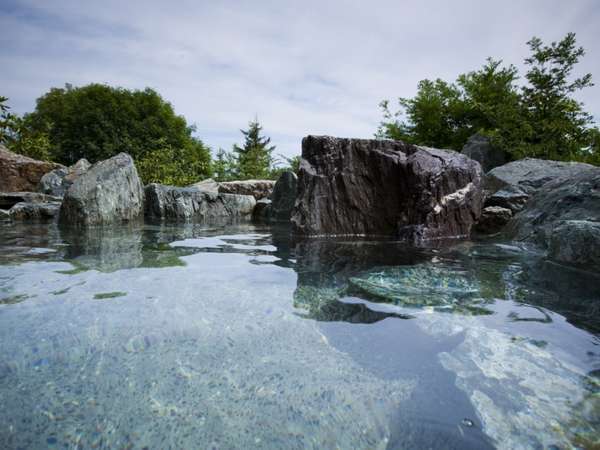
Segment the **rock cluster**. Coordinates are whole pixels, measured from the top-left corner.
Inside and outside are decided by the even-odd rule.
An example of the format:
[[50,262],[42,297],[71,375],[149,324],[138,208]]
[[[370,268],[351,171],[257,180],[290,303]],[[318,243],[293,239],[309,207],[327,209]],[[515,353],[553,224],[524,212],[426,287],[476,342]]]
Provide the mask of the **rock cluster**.
[[69,167],[61,167],[53,170],[45,174],[41,179],[39,185],[39,191],[46,194],[57,196],[63,196],[76,179],[88,170],[92,165],[85,159],[81,159],[73,165]]
[[457,152],[415,146],[398,141],[382,140],[343,139],[324,136],[307,136],[303,141],[296,202],[292,215],[294,230],[301,235],[381,235],[394,236],[413,242],[420,242],[426,240],[468,236],[473,225],[479,219],[482,202],[480,164]]

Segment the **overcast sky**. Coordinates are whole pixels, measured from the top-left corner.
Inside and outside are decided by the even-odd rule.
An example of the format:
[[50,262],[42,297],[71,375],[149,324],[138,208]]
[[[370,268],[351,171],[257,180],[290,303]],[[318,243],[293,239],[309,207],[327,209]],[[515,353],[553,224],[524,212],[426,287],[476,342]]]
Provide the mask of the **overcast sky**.
[[21,113],[33,110],[36,98],[52,87],[61,87],[67,82],[77,86],[97,82],[137,89],[152,87],[173,104],[175,110],[197,126],[197,135],[214,149],[227,148],[242,138],[239,132],[256,114],[280,152],[289,155],[299,154],[302,135],[327,134],[348,137],[372,137],[381,115],[377,104],[383,99],[414,95],[419,79],[439,77],[451,81],[460,73],[478,68],[489,55],[521,67],[527,52],[526,41],[535,34],[547,42],[559,39],[572,30],[588,53],[579,66],[579,73],[592,72],[598,85],[586,90],[580,98],[599,121],[600,117],[600,0],[480,1],[332,1],[322,0],[226,1],[0,0],[0,95],[7,96],[14,111]]

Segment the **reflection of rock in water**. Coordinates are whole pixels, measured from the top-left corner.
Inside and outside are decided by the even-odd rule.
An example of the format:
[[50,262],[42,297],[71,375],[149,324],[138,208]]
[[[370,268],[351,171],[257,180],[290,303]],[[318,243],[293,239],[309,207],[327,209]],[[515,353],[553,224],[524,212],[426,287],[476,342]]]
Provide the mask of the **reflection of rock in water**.
[[382,268],[370,272],[358,277],[349,278],[349,292],[364,295],[375,300],[397,304],[402,306],[419,308],[430,307],[437,311],[444,311],[478,315],[492,313],[483,307],[486,302],[481,296],[479,285],[476,281],[460,270],[428,265],[416,265],[418,266]]
[[483,424],[484,431],[496,441],[496,445],[501,449],[550,448],[571,448],[575,442],[573,422],[582,424],[581,436],[595,435],[590,432],[590,427],[595,427],[596,437],[599,430],[597,422],[590,421],[582,415],[583,408],[577,407],[578,402],[585,402],[589,392],[581,383],[582,374],[579,369],[559,360],[542,345],[524,340],[514,340],[507,334],[471,323],[464,327],[465,339],[455,350],[439,355],[445,368],[457,374],[457,386],[466,392],[476,409]]

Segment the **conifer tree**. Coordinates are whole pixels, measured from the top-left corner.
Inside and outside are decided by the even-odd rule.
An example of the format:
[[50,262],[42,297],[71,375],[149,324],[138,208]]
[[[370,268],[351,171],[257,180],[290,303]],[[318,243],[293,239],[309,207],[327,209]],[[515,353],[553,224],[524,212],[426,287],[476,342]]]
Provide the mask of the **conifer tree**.
[[240,179],[263,179],[269,177],[273,160],[272,154],[276,147],[269,145],[271,141],[270,137],[261,136],[262,127],[256,118],[250,122],[248,130],[240,130],[244,136],[245,140],[243,147],[234,144],[233,150],[237,157],[238,163],[238,175]]

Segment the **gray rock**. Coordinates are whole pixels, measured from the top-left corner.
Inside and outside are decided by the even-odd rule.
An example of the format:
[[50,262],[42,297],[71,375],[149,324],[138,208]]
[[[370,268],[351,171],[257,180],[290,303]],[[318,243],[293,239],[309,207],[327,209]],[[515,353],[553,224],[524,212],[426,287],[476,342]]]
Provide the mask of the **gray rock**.
[[57,168],[65,167],[59,164],[44,161],[40,161],[18,154],[11,152],[7,148],[0,144],[0,192],[10,192],[35,191],[39,182],[43,175]]
[[145,217],[150,220],[160,220],[208,222],[229,222],[250,219],[256,202],[253,196],[247,195],[219,194],[214,192],[202,191],[194,187],[183,188],[156,184],[151,184],[145,187]]
[[[585,169],[569,178],[561,178],[546,184],[529,200],[524,209],[511,220],[507,227],[508,236],[520,241],[537,245],[543,249],[551,248],[550,254],[552,258],[556,257],[565,262],[571,258],[574,262],[578,257],[583,261],[593,262],[595,257],[589,256],[590,252],[596,252],[600,245],[595,241],[599,236],[594,233],[595,227],[590,224],[600,222],[600,168]],[[567,248],[566,241],[572,237],[572,241]],[[567,257],[566,254],[580,255],[589,255]]]
[[212,192],[218,193],[219,189],[219,183],[217,182],[211,178],[209,178],[194,184],[190,186],[198,189],[203,191]]
[[61,167],[45,174],[40,180],[39,189],[40,192],[56,196],[63,196],[68,189],[78,177],[87,171],[92,165],[85,159],[81,159],[68,168]]
[[553,260],[558,262],[581,266],[585,268],[600,268],[600,222],[595,222],[583,220],[568,220],[558,224],[552,230],[550,234],[548,253],[548,257]]
[[15,221],[26,221],[49,220],[55,218],[58,214],[61,206],[61,202],[34,203],[28,202],[21,202],[14,205],[9,211],[10,218]]
[[62,200],[60,197],[52,196],[35,192],[0,192],[0,209],[8,210],[18,203],[24,202],[31,203],[36,203],[59,202]]
[[272,201],[269,199],[261,199],[257,201],[252,214],[252,220],[256,222],[269,222],[271,213]]
[[484,187],[487,192],[494,193],[509,186],[518,188],[527,194],[532,195],[543,186],[547,183],[560,179],[565,179],[570,178],[577,174],[594,169],[595,167],[589,164],[573,162],[563,162],[529,158],[511,162],[502,166],[495,168],[486,174],[484,178]]
[[133,159],[128,154],[120,153],[112,158],[96,163],[86,172],[77,178],[66,192],[60,212],[60,223],[77,227],[128,222],[139,219],[143,211],[143,196],[144,192],[135,167]]
[[8,220],[10,219],[10,215],[8,210],[2,209],[0,209],[0,221]]
[[297,197],[292,217],[295,232],[304,235],[388,235],[414,242],[427,240],[468,236],[472,226],[479,219],[482,204],[481,169],[479,163],[457,152],[415,146],[398,141],[382,140],[343,139],[324,136],[310,136],[303,138]]
[[275,185],[275,181],[271,180],[242,180],[238,181],[222,182],[218,183],[218,192],[222,193],[242,195],[252,195],[257,200],[270,197]]
[[508,160],[507,155],[501,150],[494,148],[491,143],[489,138],[480,134],[473,134],[468,140],[461,152],[463,154],[479,162],[482,167],[483,172],[485,173],[494,168],[505,164]]
[[293,171],[286,171],[281,174],[274,187],[272,195],[272,203],[270,213],[270,222],[288,222],[290,221],[296,198],[298,182],[298,177]]
[[495,206],[489,206],[482,209],[482,214],[476,226],[476,231],[483,233],[494,233],[498,232],[509,222],[513,215],[512,211],[506,208]]
[[492,194],[485,199],[485,206],[495,206],[508,209],[514,214],[523,209],[530,196],[518,187],[511,185]]

